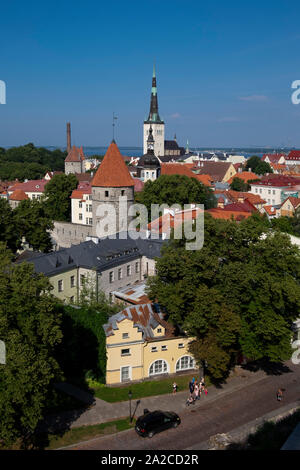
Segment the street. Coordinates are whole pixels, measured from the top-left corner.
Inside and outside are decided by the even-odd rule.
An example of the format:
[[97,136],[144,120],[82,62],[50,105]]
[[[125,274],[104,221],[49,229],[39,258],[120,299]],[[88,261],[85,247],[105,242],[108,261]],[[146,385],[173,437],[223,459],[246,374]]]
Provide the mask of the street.
[[[134,430],[125,431],[124,433],[97,438],[68,448],[74,450],[183,450],[201,443],[218,433],[226,433],[267,413],[294,402],[300,402],[300,366],[287,362],[290,371],[280,375],[269,376],[257,383],[218,398],[214,401],[205,403],[205,397],[201,399],[201,403],[190,407],[180,414],[182,423],[178,428],[165,431],[155,435],[151,439],[139,437]],[[276,392],[279,387],[285,390],[282,402],[276,401]]]

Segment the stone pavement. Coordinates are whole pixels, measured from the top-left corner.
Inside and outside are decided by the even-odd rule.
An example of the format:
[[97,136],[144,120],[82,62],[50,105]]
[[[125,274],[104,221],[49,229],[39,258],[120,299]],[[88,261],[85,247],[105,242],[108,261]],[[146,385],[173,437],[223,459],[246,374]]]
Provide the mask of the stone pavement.
[[[71,395],[89,405],[88,409],[77,410],[64,412],[58,415],[54,415],[48,416],[40,426],[41,430],[52,430],[73,428],[88,425],[92,425],[114,420],[120,418],[124,418],[129,416],[129,401],[113,403],[109,403],[94,397],[90,394],[68,383],[57,384],[57,388]],[[200,400],[190,407],[195,409],[229,394],[251,385],[267,377],[263,371],[253,372],[237,368],[235,374],[228,379],[226,383],[219,387],[212,386],[208,387],[208,396],[202,395]],[[136,416],[143,414],[144,407],[151,411],[156,409],[171,410],[180,414],[182,412],[187,409],[186,401],[189,395],[188,386],[188,382],[186,391],[177,392],[176,395],[171,394],[161,395],[138,399],[133,397],[132,402],[132,412]]]
[[[149,439],[143,439],[132,429],[109,435],[101,436],[68,446],[68,449],[81,450],[167,450],[202,449],[204,444],[209,442],[209,446],[224,446],[228,440],[239,441],[249,430],[263,420],[283,416],[286,412],[290,412],[300,405],[300,367],[289,362],[282,367],[275,369],[264,378],[256,376],[256,378],[238,377],[244,381],[243,387],[238,378],[231,381],[223,388],[224,392],[214,396],[212,392],[207,400],[203,399],[199,404],[180,411],[181,423],[176,429],[172,428],[156,435]],[[283,400],[279,402],[276,398],[276,392],[280,387],[284,392]],[[168,409],[173,409],[170,404],[175,403],[169,394],[169,404]]]

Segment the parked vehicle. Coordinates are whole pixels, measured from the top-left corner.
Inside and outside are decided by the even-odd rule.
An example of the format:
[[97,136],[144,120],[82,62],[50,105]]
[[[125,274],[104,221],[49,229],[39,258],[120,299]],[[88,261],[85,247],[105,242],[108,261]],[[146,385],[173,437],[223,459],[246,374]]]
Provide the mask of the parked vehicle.
[[139,417],[136,422],[135,431],[141,436],[151,438],[155,434],[172,427],[176,428],[181,422],[180,418],[176,413],[167,411],[167,412],[162,411],[158,410],[151,412],[145,409],[144,411],[144,415]]

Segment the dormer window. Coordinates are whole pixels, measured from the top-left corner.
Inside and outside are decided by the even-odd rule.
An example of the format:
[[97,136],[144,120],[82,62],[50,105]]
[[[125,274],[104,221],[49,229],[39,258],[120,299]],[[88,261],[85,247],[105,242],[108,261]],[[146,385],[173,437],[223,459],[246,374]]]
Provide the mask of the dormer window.
[[126,339],[129,338],[129,333],[123,333],[122,335],[122,339]]
[[161,333],[162,331],[161,327],[160,329],[159,327],[157,330],[157,333]]
[[158,347],[155,346],[151,347],[151,352],[157,352],[157,348]]

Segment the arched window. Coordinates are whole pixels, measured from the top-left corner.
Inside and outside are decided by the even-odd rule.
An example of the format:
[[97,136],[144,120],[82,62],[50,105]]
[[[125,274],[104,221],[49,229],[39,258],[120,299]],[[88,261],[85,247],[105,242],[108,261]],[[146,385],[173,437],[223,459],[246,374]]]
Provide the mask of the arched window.
[[156,375],[169,372],[168,371],[168,366],[166,361],[162,360],[156,360],[150,367],[149,371],[149,375]]
[[183,356],[177,361],[176,368],[176,372],[179,371],[183,370],[194,369],[195,367],[195,360],[190,356]]

